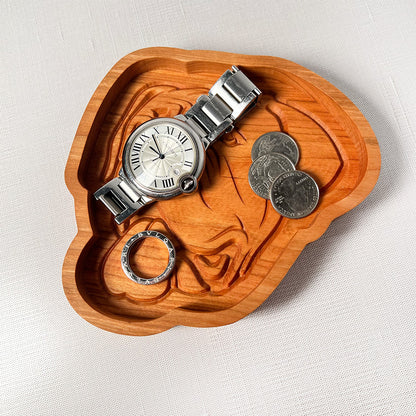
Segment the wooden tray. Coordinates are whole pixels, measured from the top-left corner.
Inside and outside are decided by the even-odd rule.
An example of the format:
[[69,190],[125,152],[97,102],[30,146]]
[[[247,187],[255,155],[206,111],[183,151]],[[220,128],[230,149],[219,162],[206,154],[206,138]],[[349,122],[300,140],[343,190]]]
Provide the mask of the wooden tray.
[[[177,325],[204,327],[224,325],[237,321],[258,307],[279,284],[306,244],[320,237],[332,220],[359,204],[375,186],[380,166],[379,146],[371,127],[351,101],[327,81],[301,66],[280,58],[205,51],[189,51],[167,48],[148,48],[129,54],[114,66],[99,85],[85,111],[76,134],[65,172],[66,183],[74,198],[78,233],[68,249],[63,268],[63,286],[68,300],[77,313],[94,325],[109,331],[131,335],[145,335],[157,333]],[[103,183],[116,176],[120,168],[123,144],[131,132],[141,123],[155,117],[169,117],[186,112],[200,94],[206,93],[222,73],[233,65],[239,66],[264,93],[257,106],[237,127],[208,150],[206,167],[197,193],[153,204],[119,226],[100,202],[95,201],[93,194]],[[247,180],[252,143],[262,134],[274,130],[286,131],[296,139],[301,155],[297,168],[310,174],[317,180],[321,193],[319,205],[312,214],[302,219],[294,220],[280,217],[268,202],[252,193]],[[122,247],[131,236],[145,229],[159,230],[169,236],[177,249],[177,265],[171,279],[152,286],[141,286],[129,280],[122,271],[120,260]],[[164,248],[154,239],[147,239],[133,258],[137,267],[154,276],[163,269]]]

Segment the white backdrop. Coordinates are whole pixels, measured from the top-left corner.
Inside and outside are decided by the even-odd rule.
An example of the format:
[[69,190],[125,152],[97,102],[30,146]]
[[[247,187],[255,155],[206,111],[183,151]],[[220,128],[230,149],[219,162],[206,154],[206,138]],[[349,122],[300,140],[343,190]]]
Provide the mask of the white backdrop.
[[[42,1],[0,0],[0,179],[1,183],[0,302],[0,415],[8,415],[271,415],[416,415],[415,304],[416,159],[415,154],[416,105],[416,3],[412,0],[226,1]],[[149,46],[170,46],[188,49],[205,49],[285,57],[305,66],[332,82],[354,101],[368,119],[378,137],[383,159],[380,179],[371,195],[357,208],[335,221],[321,239],[307,246],[280,286],[258,310],[231,326],[207,329],[179,327],[151,337],[129,337],[108,333],[87,323],[72,310],[64,295],[61,283],[61,268],[65,253],[76,231],[72,198],[64,185],[64,169],[76,128],[88,101],[99,82],[116,61],[129,52]]]

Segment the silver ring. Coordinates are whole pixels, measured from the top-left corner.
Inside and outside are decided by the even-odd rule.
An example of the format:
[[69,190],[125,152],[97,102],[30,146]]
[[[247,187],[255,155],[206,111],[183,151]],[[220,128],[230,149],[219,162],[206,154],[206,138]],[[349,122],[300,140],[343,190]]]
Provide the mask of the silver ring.
[[[123,248],[121,258],[122,269],[128,278],[137,283],[145,285],[149,285],[158,283],[169,277],[175,265],[176,253],[172,241],[163,234],[157,231],[143,231],[136,234],[127,241]],[[157,238],[165,244],[169,253],[169,258],[167,267],[161,274],[153,278],[144,278],[139,276],[134,273],[130,265],[130,253],[133,246],[142,240],[150,237]]]

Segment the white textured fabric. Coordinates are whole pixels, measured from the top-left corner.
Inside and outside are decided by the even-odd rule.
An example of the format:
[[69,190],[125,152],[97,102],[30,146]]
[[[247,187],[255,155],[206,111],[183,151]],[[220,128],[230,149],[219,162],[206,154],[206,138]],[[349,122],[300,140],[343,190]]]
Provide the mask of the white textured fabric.
[[[1,0],[0,5],[0,179],[1,183],[0,302],[0,415],[170,415],[416,415],[415,307],[416,155],[415,142],[416,116],[416,4],[414,0],[226,1],[109,1]],[[61,287],[61,268],[65,253],[76,231],[72,198],[64,185],[64,168],[75,132],[87,102],[100,81],[115,62],[129,52],[148,46],[166,46],[280,56],[308,67],[333,83],[353,100],[368,119],[378,138],[383,158],[381,176],[372,194],[357,208],[335,221],[321,239],[308,246],[275,292],[257,311],[231,326],[207,329],[179,327],[151,337],[128,337],[105,332],[85,322],[70,307]]]

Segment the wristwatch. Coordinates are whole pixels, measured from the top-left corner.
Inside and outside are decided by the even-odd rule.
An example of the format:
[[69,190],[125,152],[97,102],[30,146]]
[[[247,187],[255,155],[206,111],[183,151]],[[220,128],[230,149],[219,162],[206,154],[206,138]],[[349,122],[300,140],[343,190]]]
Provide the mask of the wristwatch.
[[205,150],[224,133],[229,132],[234,128],[234,123],[241,119],[256,103],[261,92],[247,76],[234,65],[231,70],[227,70],[216,82],[207,95],[201,95],[193,106],[184,114],[177,115],[173,118],[156,118],[143,123],[130,134],[123,149],[122,166],[118,176],[107,183],[94,193],[96,199],[102,201],[115,217],[115,221],[120,224],[142,207],[156,200],[170,199],[181,194],[191,193],[196,189],[205,165]]

